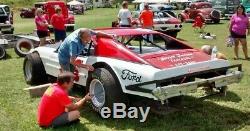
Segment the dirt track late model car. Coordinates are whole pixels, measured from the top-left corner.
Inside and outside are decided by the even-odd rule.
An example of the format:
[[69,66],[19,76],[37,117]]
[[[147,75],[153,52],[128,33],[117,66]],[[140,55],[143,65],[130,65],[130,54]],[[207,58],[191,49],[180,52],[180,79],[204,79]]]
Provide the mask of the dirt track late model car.
[[[198,49],[193,48],[185,43],[162,33],[146,29],[131,29],[107,28],[96,30],[116,35],[117,39],[97,38],[93,37],[93,42],[89,44],[83,52],[77,58],[83,63],[89,64],[95,67],[94,71],[90,72],[82,68],[76,68],[75,75],[76,75],[75,84],[79,85],[86,88],[93,95],[91,103],[97,112],[104,107],[111,107],[113,103],[127,101],[129,94],[153,100],[164,103],[170,100],[196,91],[198,87],[204,86],[208,86],[219,91],[223,91],[227,85],[240,82],[243,74],[241,70],[241,65],[230,65],[228,60],[214,58]],[[47,82],[48,76],[56,77],[60,71],[57,49],[59,45],[49,45],[44,47],[40,47],[33,49],[32,53],[27,55],[24,61],[23,69],[26,82],[30,84],[41,84]],[[148,35],[153,35],[153,42],[148,39]],[[127,37],[124,42],[120,42],[120,37]]]

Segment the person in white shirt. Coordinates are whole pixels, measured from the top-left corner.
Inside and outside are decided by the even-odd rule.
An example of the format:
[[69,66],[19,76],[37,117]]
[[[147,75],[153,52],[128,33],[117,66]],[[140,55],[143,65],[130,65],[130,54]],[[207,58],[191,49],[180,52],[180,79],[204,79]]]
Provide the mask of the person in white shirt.
[[118,22],[120,27],[131,27],[131,13],[128,8],[128,3],[127,1],[123,1],[122,6],[122,10],[121,8],[118,14]]

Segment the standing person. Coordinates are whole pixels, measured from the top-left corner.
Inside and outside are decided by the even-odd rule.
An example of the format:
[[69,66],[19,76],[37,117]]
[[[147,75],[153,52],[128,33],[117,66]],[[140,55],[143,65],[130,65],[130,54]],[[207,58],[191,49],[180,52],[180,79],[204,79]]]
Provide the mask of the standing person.
[[51,18],[51,23],[53,27],[54,31],[55,39],[56,42],[64,41],[64,40],[66,37],[65,23],[65,19],[62,13],[62,9],[60,7],[56,7],[55,12],[56,12]]
[[132,22],[131,17],[131,13],[128,8],[128,3],[127,1],[123,1],[122,5],[122,9],[119,10],[118,17],[118,22],[120,27],[131,27],[131,20]]
[[36,11],[35,21],[37,32],[37,34],[40,40],[40,42],[39,46],[44,46],[46,42],[46,37],[49,36],[48,27],[48,23],[46,19],[44,18],[43,11],[41,8],[38,8]]
[[249,22],[248,18],[245,13],[245,7],[243,5],[239,5],[236,12],[232,17],[230,23],[229,30],[231,34],[231,38],[232,36],[234,39],[235,46],[234,49],[235,55],[234,59],[239,59],[238,51],[238,47],[240,43],[241,43],[244,55],[245,55],[245,59],[249,59],[248,54],[247,42],[246,37],[248,30],[249,26]]
[[79,121],[80,115],[79,108],[81,108],[87,101],[91,100],[91,98],[88,93],[84,98],[78,100],[78,102],[72,104],[72,100],[76,100],[77,101],[77,98],[69,96],[68,95],[68,91],[72,88],[74,79],[74,75],[72,73],[68,72],[64,72],[64,73],[59,74],[57,79],[57,83],[54,84],[47,89],[41,99],[38,109],[38,116],[37,120],[40,127],[56,127],[61,126],[72,123],[78,121]]
[[[152,10],[150,9],[148,4],[146,2],[144,5],[144,9],[141,13],[139,17],[140,22],[143,28],[148,29],[153,29],[153,22],[154,14]],[[153,42],[153,37],[151,34],[149,37],[149,41]]]
[[91,41],[91,37],[95,35],[97,36],[95,37],[100,37],[113,38],[113,36],[101,32],[97,32],[89,29],[83,28],[82,28],[73,32],[65,39],[61,45],[58,50],[58,55],[59,61],[60,67],[61,65],[62,72],[67,71],[75,71],[71,68],[75,66],[82,68],[85,68],[90,71],[94,71],[94,67],[92,65],[84,64],[79,64],[76,59],[78,55],[80,55],[84,49],[86,45],[90,43]]

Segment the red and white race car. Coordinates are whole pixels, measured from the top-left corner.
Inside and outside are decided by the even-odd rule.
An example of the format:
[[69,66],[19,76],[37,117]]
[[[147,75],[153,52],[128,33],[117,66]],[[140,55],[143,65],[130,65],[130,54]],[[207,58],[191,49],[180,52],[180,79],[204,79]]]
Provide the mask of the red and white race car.
[[[158,32],[146,29],[128,29],[108,28],[106,29],[98,29],[98,30],[109,34],[113,34],[117,36],[117,39],[97,38],[99,39],[93,37],[93,41],[78,58],[83,63],[89,64],[94,66],[95,70],[90,72],[83,68],[76,68],[75,75],[76,75],[75,84],[85,87],[93,97],[91,102],[95,110],[99,111],[104,107],[112,107],[113,103],[128,101],[128,94],[130,94],[155,100],[164,103],[171,99],[185,95],[196,91],[198,87],[204,86],[208,86],[219,91],[224,91],[226,86],[231,84],[240,82],[242,76],[241,65],[235,65],[231,66],[228,60],[216,58],[214,58],[198,49],[193,48],[185,43],[174,38]],[[47,45],[49,46],[35,48],[32,53],[26,56],[23,68],[26,82],[30,84],[37,84],[47,82],[49,76],[57,77],[60,69],[58,58],[57,47],[60,45]],[[120,41],[120,37],[127,37],[124,43]],[[153,35],[153,41],[148,39],[149,35]]]

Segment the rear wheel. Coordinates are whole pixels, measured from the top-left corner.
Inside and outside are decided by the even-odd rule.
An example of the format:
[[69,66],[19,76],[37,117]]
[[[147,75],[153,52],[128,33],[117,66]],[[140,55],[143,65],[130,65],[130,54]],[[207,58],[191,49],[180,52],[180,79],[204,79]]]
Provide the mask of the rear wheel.
[[29,54],[25,57],[23,65],[23,69],[25,80],[27,83],[32,85],[43,84],[47,82],[48,78],[41,59],[38,53],[32,53],[30,54]]
[[34,42],[30,41],[32,40],[24,39],[19,39],[14,48],[16,54],[21,57],[25,57],[28,53],[29,54],[31,49],[34,49]]
[[6,57],[6,51],[3,45],[0,45],[0,60],[7,58]]
[[105,68],[98,68],[92,73],[92,77],[90,81],[89,88],[89,92],[91,96],[92,94],[92,99],[91,101],[93,109],[99,113],[103,107],[108,107],[111,109],[113,109],[113,103],[124,103],[127,101],[127,97],[126,96],[122,91],[121,87],[119,83],[115,77],[112,72]]
[[220,23],[220,19],[213,19],[213,22],[216,24]]

